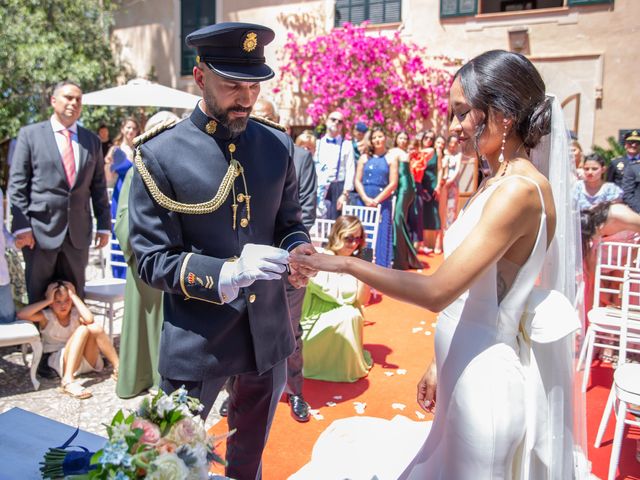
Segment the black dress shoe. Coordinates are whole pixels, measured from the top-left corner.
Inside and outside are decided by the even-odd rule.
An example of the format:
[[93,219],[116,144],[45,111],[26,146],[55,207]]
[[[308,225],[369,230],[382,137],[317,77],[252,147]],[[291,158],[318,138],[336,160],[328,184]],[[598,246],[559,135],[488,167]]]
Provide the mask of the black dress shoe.
[[288,400],[291,407],[291,413],[293,418],[297,421],[303,423],[308,422],[310,417],[309,412],[309,406],[302,396],[303,395],[289,395]]
[[222,403],[219,410],[219,414],[223,417],[227,417],[228,415],[229,401],[229,397],[227,397]]

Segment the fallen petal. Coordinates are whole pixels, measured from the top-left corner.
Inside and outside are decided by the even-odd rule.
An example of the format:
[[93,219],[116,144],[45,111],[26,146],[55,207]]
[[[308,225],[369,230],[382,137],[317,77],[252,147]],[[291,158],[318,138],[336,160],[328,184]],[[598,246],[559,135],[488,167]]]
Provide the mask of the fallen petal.
[[406,369],[398,369],[397,368],[396,373],[400,375],[404,375],[408,372],[407,371]]
[[422,419],[426,418],[426,415],[418,411],[415,411],[415,415],[416,413],[417,418],[422,420]]
[[400,410],[404,410],[406,407],[406,405],[401,403],[393,403],[392,405],[392,409]]

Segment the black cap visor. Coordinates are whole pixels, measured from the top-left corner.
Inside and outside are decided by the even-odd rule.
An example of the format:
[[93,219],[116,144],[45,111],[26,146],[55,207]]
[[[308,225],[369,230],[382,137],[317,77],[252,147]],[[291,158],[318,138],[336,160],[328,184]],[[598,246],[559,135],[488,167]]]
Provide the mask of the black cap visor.
[[226,79],[230,80],[248,82],[259,82],[268,80],[274,77],[275,74],[271,68],[266,64],[242,65],[234,65],[225,63],[223,64],[204,61],[208,68],[216,74]]

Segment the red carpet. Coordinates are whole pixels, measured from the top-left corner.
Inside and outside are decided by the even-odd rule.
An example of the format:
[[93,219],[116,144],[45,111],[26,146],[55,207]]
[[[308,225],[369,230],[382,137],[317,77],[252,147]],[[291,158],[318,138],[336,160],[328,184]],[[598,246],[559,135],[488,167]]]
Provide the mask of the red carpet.
[[[417,383],[433,356],[433,338],[435,317],[433,313],[384,297],[381,302],[367,307],[365,312],[366,322],[364,331],[365,347],[372,355],[375,364],[367,377],[351,384],[305,380],[304,397],[323,419],[312,418],[307,424],[299,424],[291,418],[289,407],[283,400],[278,407],[263,460],[263,479],[268,480],[283,480],[306,464],[310,459],[312,449],[318,437],[334,420],[357,415],[354,402],[366,403],[365,415],[389,419],[400,413],[414,420],[420,419],[415,412],[423,413],[417,405],[415,399]],[[589,442],[591,446],[609,390],[604,386],[610,384],[611,370],[597,366],[593,372],[593,385],[588,394],[589,422],[588,426]],[[600,449],[590,448],[589,455],[594,464],[593,471],[600,478],[606,479],[612,440],[613,424],[612,422]],[[621,478],[640,479],[640,465],[635,460],[635,441],[627,435],[622,449],[620,466]],[[440,257],[421,257],[431,265],[427,272],[436,268],[442,262]],[[212,428],[210,432],[219,434],[227,431],[227,422],[223,420]],[[404,410],[393,409],[392,404],[405,404]],[[431,420],[430,415],[425,415],[424,421]],[[328,402],[334,402],[336,406],[327,406]]]

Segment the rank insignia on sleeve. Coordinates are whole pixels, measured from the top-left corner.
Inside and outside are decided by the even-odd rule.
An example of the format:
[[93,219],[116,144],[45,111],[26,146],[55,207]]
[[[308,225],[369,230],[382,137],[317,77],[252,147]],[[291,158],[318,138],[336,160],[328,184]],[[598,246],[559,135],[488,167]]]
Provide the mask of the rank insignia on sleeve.
[[196,282],[202,286],[204,286],[204,282],[197,275],[192,272],[190,272],[187,276],[187,283],[190,285],[194,285]]

